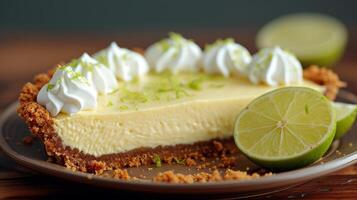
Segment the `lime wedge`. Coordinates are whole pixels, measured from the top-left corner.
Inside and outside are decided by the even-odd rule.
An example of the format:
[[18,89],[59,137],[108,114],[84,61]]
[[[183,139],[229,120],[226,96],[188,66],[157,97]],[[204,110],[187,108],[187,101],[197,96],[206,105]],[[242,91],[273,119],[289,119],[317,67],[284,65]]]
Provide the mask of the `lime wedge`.
[[335,139],[338,139],[344,135],[352,126],[353,125],[357,115],[357,105],[344,103],[334,102],[333,101],[333,106],[335,110],[336,116],[336,122],[337,120],[336,128],[336,132]]
[[347,31],[344,25],[336,19],[329,16],[318,14],[306,14],[297,14],[287,15],[276,19],[265,25],[259,32],[256,39],[257,47],[261,48],[279,46],[290,51],[295,54],[305,67],[311,64],[315,64],[323,66],[330,66],[337,62],[343,53],[347,42]]
[[334,111],[329,100],[320,93],[315,90],[304,87],[284,87],[265,94],[252,101],[237,117],[234,128],[234,140],[240,151],[258,165],[273,170],[285,170],[297,168],[312,163],[317,160],[327,151],[333,140],[335,133],[336,124]]

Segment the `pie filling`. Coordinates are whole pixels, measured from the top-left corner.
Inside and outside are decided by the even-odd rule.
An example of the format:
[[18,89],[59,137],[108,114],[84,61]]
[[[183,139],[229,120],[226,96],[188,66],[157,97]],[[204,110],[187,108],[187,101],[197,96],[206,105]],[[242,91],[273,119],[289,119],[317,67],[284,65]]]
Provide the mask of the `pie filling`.
[[[197,142],[228,138],[232,136],[234,120],[238,113],[253,99],[267,92],[276,88],[265,84],[255,85],[243,77],[224,78],[219,76],[207,75],[202,73],[171,75],[165,73],[160,75],[156,74],[147,75],[140,81],[133,81],[120,84],[118,90],[108,94],[98,96],[97,107],[93,110],[81,111],[72,115],[61,114],[53,118],[56,132],[61,139],[63,145],[90,155],[99,156],[110,154],[121,153],[144,147],[153,148],[160,146],[171,146],[179,144],[192,144]],[[323,88],[309,81],[305,80],[301,85],[322,91]]]

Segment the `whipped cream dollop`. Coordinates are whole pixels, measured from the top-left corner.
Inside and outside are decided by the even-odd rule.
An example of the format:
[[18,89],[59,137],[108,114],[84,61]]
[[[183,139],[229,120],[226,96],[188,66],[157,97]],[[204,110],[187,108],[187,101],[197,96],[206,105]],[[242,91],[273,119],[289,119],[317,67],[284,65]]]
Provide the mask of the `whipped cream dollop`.
[[272,48],[266,48],[261,50],[253,56],[253,58],[247,69],[248,71],[248,77],[252,83],[258,84],[262,82],[272,86],[283,85],[300,84],[303,80],[303,74],[302,65],[294,55],[278,47]]
[[74,72],[70,65],[65,67],[59,67],[54,74],[50,81],[42,87],[37,96],[37,101],[40,105],[45,106],[52,116],[56,116],[61,112],[69,114],[73,114],[81,110],[92,109],[96,108],[97,100],[97,93],[93,87],[90,84],[87,79],[82,76],[79,72]]
[[202,59],[202,65],[205,72],[211,74],[221,74],[226,77],[230,76],[232,74],[239,74],[244,75],[246,72],[246,67],[250,62],[252,58],[249,52],[246,48],[239,44],[235,43],[233,39],[229,38],[223,40],[218,40],[214,43],[206,46]]
[[169,35],[170,37],[162,40],[149,46],[145,53],[145,56],[150,66],[155,72],[159,73],[167,70],[174,74],[176,74],[181,71],[188,72],[194,72],[198,71],[199,67],[199,61],[202,55],[202,51],[199,46],[192,41],[184,38],[180,35],[175,33],[170,33]]
[[149,70],[149,67],[145,59],[142,55],[138,53],[124,48],[120,48],[114,41],[108,48],[101,51],[94,55],[94,58],[98,60],[101,63],[105,65],[120,79],[126,81],[130,81],[135,78],[139,78],[146,74]]
[[102,93],[103,94],[111,92],[117,88],[118,88],[118,84],[114,74],[113,73],[113,72],[104,65],[100,63],[95,59],[90,56],[86,53],[84,53],[80,58],[75,60],[68,64],[69,66],[73,67],[74,71],[77,72],[81,73],[89,82],[95,89],[98,93]]

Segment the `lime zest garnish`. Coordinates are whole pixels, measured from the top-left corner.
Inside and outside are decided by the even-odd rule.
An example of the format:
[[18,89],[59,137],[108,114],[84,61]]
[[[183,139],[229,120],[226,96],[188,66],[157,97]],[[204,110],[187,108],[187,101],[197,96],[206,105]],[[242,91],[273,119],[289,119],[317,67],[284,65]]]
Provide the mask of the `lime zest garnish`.
[[[187,83],[187,87],[190,89],[195,90],[200,90],[202,89],[205,82],[211,80],[215,80],[216,78],[216,76],[206,75],[201,75],[197,78],[194,78]],[[212,83],[208,86],[212,86],[210,85],[214,83]]]
[[58,79],[54,84],[50,83],[48,83],[46,90],[49,91],[50,91],[57,85],[61,83],[62,79],[62,77]]
[[205,74],[203,75],[201,75],[197,78],[195,78],[188,82],[187,85],[188,88],[194,90],[200,90],[206,85],[209,87],[214,88],[219,88],[224,87],[225,84],[223,83],[216,83],[218,82],[206,84],[208,81],[219,81],[225,79],[221,76],[213,75],[209,75]]
[[52,89],[56,86],[54,84],[49,83],[47,86],[47,91],[53,90]]
[[205,47],[205,51],[207,51],[213,48],[221,45],[230,44],[235,42],[233,38],[229,38],[223,39],[220,38],[218,39],[213,43],[211,44],[206,44]]
[[[226,84],[222,81],[224,78],[220,76],[203,74],[192,74],[188,73],[181,76],[177,76],[173,74],[166,71],[166,72],[159,74],[153,74],[151,79],[143,85],[141,85],[141,82],[134,81],[128,82],[120,86],[120,94],[119,98],[120,102],[124,103],[130,107],[136,107],[140,104],[156,101],[172,101],[184,98],[188,98],[194,96],[196,91],[202,90],[204,88],[219,88],[224,86]],[[111,94],[118,91],[118,89],[111,93]]]
[[162,166],[161,161],[161,159],[159,155],[155,154],[153,157],[153,162],[155,163],[156,167],[161,167]]
[[241,49],[239,48],[238,48],[233,51],[232,59],[233,57],[233,61],[236,65],[237,64],[241,65],[243,63],[242,56],[242,54],[243,56],[245,52]]
[[175,42],[179,42],[183,40],[185,40],[185,38],[180,34],[174,32],[170,32],[169,35],[170,39],[174,40]]
[[179,99],[186,96],[190,96],[189,95],[185,90],[176,90],[175,92],[176,96],[176,99]]
[[172,76],[169,80],[170,86],[170,90],[174,91],[176,95],[176,99],[178,99],[184,96],[188,96],[188,94],[184,87],[183,88],[183,84],[177,79],[173,77]]
[[160,46],[163,52],[166,52],[170,47],[170,45],[168,41],[166,40],[168,39],[164,39],[158,42],[160,43],[158,43]]
[[[103,52],[101,53],[96,56],[95,57],[96,60],[100,63],[107,67],[108,67],[109,63],[108,65],[107,52]],[[106,49],[105,51],[107,51]]]
[[128,60],[129,56],[127,52],[124,52],[121,56],[122,60],[124,61]]
[[138,84],[140,82],[140,78],[139,77],[135,77],[129,82],[133,84]]
[[109,107],[113,106],[113,102],[111,101],[109,101],[107,105],[107,107]]
[[115,89],[109,93],[107,94],[111,94],[109,95],[114,94],[119,91],[119,88],[117,88]]
[[80,65],[87,71],[92,72],[93,72],[94,68],[95,67],[96,67],[100,64],[99,62],[95,64],[87,62],[80,60],[79,60],[77,65],[75,66],[71,66],[75,68],[76,67]]
[[78,65],[79,63],[79,59],[73,59],[67,64],[65,65],[68,66],[74,67]]
[[[70,80],[79,81],[82,83],[89,85],[90,85],[88,80],[79,72],[77,72],[73,71],[72,67],[70,67],[66,65],[58,65],[57,70],[60,70],[66,72],[69,76]],[[62,78],[62,77],[58,80],[57,81],[55,85],[60,83],[60,82]]]
[[[85,77],[79,72],[74,72],[70,74],[72,75],[71,80],[76,80],[87,81],[87,79],[85,79]],[[82,79],[84,80],[81,80]]]
[[163,78],[160,80],[156,82],[149,85],[148,88],[152,89],[155,92],[153,93],[164,94],[168,95],[171,93],[173,93],[174,94],[176,99],[183,98],[181,97],[189,96],[186,85],[179,79],[175,77],[175,76],[168,72],[162,74]]
[[123,95],[120,99],[121,102],[128,103],[136,104],[139,103],[144,103],[148,101],[148,99],[146,95],[142,92],[131,91],[128,89],[124,87],[122,91]]
[[273,53],[272,51],[267,54],[268,55],[263,55],[263,53],[265,52],[261,51],[259,53],[261,57],[261,58],[258,62],[258,68],[263,69],[267,68],[271,62],[273,58]]
[[177,164],[182,164],[180,165],[185,164],[185,159],[181,159],[181,160],[175,157],[174,158],[174,159]]
[[119,108],[121,110],[128,110],[130,108],[126,105],[120,105]]
[[[173,55],[173,57],[176,57],[178,54],[178,50],[182,45],[183,43],[189,41],[186,39],[180,34],[174,32],[170,32],[169,35],[169,39],[167,38],[163,39],[158,42],[158,46],[159,44],[163,52],[166,52],[168,49],[173,48],[174,48],[176,52]],[[172,42],[169,41],[171,40]],[[192,42],[191,40],[190,42]]]
[[188,83],[188,87],[193,90],[200,90],[202,89],[202,85],[203,81],[202,79],[195,79],[193,80]]

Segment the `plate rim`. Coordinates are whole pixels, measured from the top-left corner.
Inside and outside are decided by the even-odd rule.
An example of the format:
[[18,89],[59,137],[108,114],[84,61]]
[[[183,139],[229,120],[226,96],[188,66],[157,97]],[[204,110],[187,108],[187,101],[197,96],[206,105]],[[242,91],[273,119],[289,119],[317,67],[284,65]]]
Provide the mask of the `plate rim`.
[[[304,168],[298,169],[256,179],[239,181],[235,180],[230,180],[219,182],[198,183],[190,184],[168,183],[145,181],[129,181],[98,176],[82,172],[72,171],[61,165],[41,160],[36,160],[18,153],[9,146],[3,134],[3,128],[4,124],[9,117],[15,113],[19,101],[15,101],[5,108],[0,117],[0,147],[5,155],[9,157],[19,164],[35,171],[45,174],[72,181],[115,189],[121,189],[131,191],[156,192],[161,193],[183,193],[187,194],[202,193],[208,194],[229,193],[237,193],[263,190],[296,184],[316,178],[336,171],[351,165],[357,163],[357,151],[351,153],[334,160],[332,160],[322,164],[310,166]],[[354,94],[344,90],[340,90],[339,95],[353,97],[351,101],[357,102],[357,98]]]

